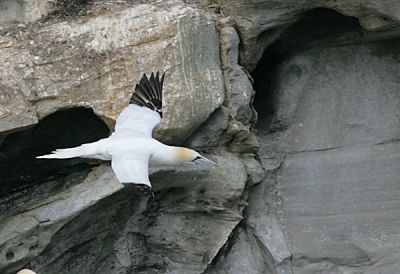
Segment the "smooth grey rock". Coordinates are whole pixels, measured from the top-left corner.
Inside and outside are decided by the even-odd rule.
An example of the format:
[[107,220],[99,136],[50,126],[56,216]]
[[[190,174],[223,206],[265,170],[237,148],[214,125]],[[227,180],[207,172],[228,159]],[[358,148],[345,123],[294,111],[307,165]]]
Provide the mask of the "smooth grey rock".
[[365,272],[365,274],[382,273],[396,273],[400,268],[400,255],[398,250],[396,249],[397,250],[393,250],[388,254],[382,258],[378,259],[378,261],[372,266],[366,267]]
[[[275,101],[273,119],[265,116],[258,126],[260,139],[260,157],[267,172],[267,180],[255,186],[255,190],[251,193],[245,221],[257,226],[269,225],[275,232],[281,230],[281,238],[276,233],[273,239],[283,239],[282,243],[287,243],[287,251],[282,262],[296,273],[394,273],[398,270],[397,249],[399,242],[397,204],[395,197],[399,195],[398,181],[399,173],[398,168],[400,157],[398,144],[400,97],[396,87],[400,81],[398,38],[379,42],[352,45],[322,46],[291,53],[278,67],[273,78]],[[278,258],[275,247],[276,243],[270,242],[265,246]],[[262,200],[266,205],[263,210],[262,204],[252,193],[263,196]],[[266,191],[261,191],[259,187],[264,187]],[[264,217],[259,212],[266,212]]]
[[287,158],[282,168],[280,181],[282,185],[285,202],[283,207],[288,236],[290,241],[290,250],[293,255],[293,259],[308,258],[312,260],[320,260],[326,258],[337,264],[352,266],[363,264],[371,265],[384,254],[388,254],[397,248],[400,242],[400,235],[397,231],[399,215],[397,210],[398,204],[395,197],[399,195],[400,189],[398,183],[399,171],[397,167],[400,161],[400,148],[398,144],[387,144],[385,145],[365,146],[327,151],[294,154]]
[[360,45],[335,47],[309,50],[294,56],[285,61],[279,70],[277,77],[277,98],[275,123],[280,123],[290,128],[285,132],[286,138],[279,144],[286,152],[295,152],[336,148],[349,146],[380,143],[398,139],[398,126],[400,122],[400,94],[398,90],[400,63],[400,40],[391,40]]
[[[391,271],[397,268],[396,259],[399,236],[394,227],[398,227],[395,197],[399,191],[397,186],[399,154],[397,131],[400,122],[398,113],[400,102],[396,86],[399,81],[398,51],[397,40],[354,45],[310,49],[293,55],[283,62],[276,75],[276,111],[273,122],[284,126],[277,132],[261,133],[261,149],[263,164],[272,158],[281,161],[275,172],[274,182],[264,182],[259,185],[275,185],[265,195],[265,199],[271,206],[274,197],[281,197],[267,216],[258,220],[253,209],[256,204],[253,197],[250,201],[247,219],[259,225],[275,215],[287,237],[288,248],[294,273],[363,273],[367,271]],[[389,263],[382,265],[376,262],[379,253]],[[268,126],[260,129],[268,132]],[[274,244],[268,243],[272,251]]]
[[396,0],[379,1],[367,0],[362,2],[345,0],[331,1],[325,1],[321,0],[313,1],[300,1],[285,0],[278,3],[274,1],[261,0],[253,1],[242,0],[238,1],[234,0],[222,0],[218,1],[222,14],[233,17],[243,44],[243,48],[241,52],[241,64],[252,71],[261,57],[265,48],[279,37],[281,32],[280,28],[289,24],[299,19],[307,11],[318,8],[326,8],[338,11],[343,15],[355,17],[359,19],[361,25],[368,30],[379,30],[391,28],[400,24],[400,3]]

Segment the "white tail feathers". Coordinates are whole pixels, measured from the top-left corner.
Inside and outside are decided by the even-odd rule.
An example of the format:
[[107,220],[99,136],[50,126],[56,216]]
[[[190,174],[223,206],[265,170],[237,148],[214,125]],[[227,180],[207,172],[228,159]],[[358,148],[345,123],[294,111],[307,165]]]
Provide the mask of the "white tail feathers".
[[111,160],[111,156],[107,152],[106,145],[107,147],[107,139],[103,139],[96,142],[84,144],[77,147],[61,149],[57,149],[50,154],[46,155],[38,156],[35,158],[42,159],[64,159],[78,157],[87,158],[91,158],[103,160]]
[[87,148],[86,150],[84,146],[80,146],[78,147],[62,149],[58,149],[52,152],[52,154],[42,155],[43,156],[38,156],[35,158],[42,159],[63,159],[77,157],[82,157],[87,156]]

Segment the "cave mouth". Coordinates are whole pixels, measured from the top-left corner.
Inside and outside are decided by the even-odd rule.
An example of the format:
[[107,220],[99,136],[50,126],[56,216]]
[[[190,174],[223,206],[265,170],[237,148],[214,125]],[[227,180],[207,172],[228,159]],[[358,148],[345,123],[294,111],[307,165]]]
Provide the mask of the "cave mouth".
[[[280,65],[289,57],[299,52],[315,47],[326,47],[359,42],[363,40],[366,32],[360,25],[357,18],[345,16],[334,10],[325,8],[318,8],[305,12],[300,19],[288,26],[282,27],[281,33],[276,40],[266,47],[256,67],[251,73],[254,82],[253,87],[256,92],[254,99],[254,106],[258,114],[258,121],[255,127],[260,130],[275,131],[283,127],[278,121],[274,121],[274,114],[276,110],[277,96],[276,92],[277,88],[277,84],[275,80],[275,76]],[[270,31],[260,35],[259,39],[264,40],[266,36],[270,35]]]
[[2,138],[2,142],[0,142],[0,198],[25,189],[29,189],[37,185],[53,180],[66,177],[73,173],[88,170],[99,162],[87,159],[76,158],[61,160],[39,160],[34,157],[49,153],[55,149],[60,148],[64,148],[77,146],[83,143],[92,142],[108,136],[110,132],[107,126],[100,118],[95,115],[91,109],[81,107],[58,111],[44,118],[36,125],[27,129],[12,133]]

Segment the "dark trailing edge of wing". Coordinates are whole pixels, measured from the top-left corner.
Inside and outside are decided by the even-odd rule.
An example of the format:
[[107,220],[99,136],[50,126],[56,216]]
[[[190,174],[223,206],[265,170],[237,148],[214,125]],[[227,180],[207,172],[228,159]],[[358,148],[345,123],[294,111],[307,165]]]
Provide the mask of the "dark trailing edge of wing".
[[158,71],[155,76],[152,72],[149,79],[145,73],[139,83],[135,87],[135,91],[132,96],[130,100],[130,104],[135,104],[140,106],[144,106],[152,110],[157,112],[162,118],[162,91],[165,72],[160,79],[160,74]]

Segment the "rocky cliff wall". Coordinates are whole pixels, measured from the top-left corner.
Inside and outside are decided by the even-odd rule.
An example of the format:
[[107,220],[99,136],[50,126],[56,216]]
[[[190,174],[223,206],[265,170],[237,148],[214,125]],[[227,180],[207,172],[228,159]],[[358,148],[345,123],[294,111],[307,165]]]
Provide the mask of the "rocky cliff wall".
[[[0,216],[0,273],[13,273],[26,265],[39,273],[356,273],[396,273],[400,271],[398,253],[400,239],[398,231],[399,161],[400,104],[399,29],[400,5],[395,1],[315,1],[311,3],[290,1],[42,1],[0,1],[1,26],[0,41]],[[149,200],[121,189],[108,163],[75,159],[62,161],[39,162],[34,156],[62,147],[67,147],[105,137],[112,131],[117,115],[127,105],[133,85],[143,72],[165,70],[165,117],[154,135],[166,143],[184,144],[208,153],[219,165],[213,169],[189,166],[152,170],[151,178],[157,198]]]

